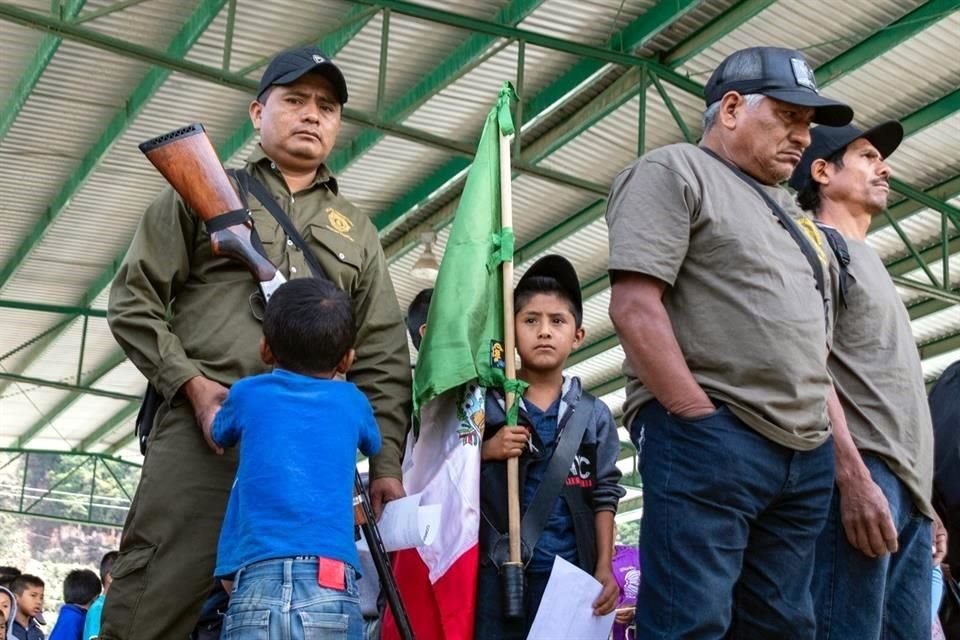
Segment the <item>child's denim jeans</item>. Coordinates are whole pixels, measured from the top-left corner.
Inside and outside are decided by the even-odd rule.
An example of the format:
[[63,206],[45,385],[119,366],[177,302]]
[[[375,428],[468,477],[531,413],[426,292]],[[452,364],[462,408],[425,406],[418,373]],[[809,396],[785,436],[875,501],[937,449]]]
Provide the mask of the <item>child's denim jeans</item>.
[[224,622],[222,640],[299,640],[330,639],[363,640],[363,622],[360,610],[356,571],[345,564],[345,590],[339,590],[318,586],[318,558],[288,558],[258,562],[240,570],[236,577],[229,607]]

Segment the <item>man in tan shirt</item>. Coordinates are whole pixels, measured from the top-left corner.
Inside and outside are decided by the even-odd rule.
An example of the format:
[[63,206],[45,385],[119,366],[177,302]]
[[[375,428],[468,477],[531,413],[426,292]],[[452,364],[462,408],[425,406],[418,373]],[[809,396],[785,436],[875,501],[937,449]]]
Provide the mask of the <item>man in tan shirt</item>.
[[832,414],[837,486],[828,520],[817,544],[813,591],[818,617],[817,638],[929,638],[931,633],[931,571],[945,553],[946,536],[937,540],[937,549],[931,558],[931,522],[937,518],[931,503],[933,475],[933,432],[919,356],[914,341],[909,316],[879,255],[865,241],[872,219],[886,209],[891,171],[886,160],[903,139],[903,127],[891,120],[863,132],[854,126],[813,128],[811,143],[790,180],[801,206],[815,214],[841,261],[847,263],[841,282],[842,302],[833,308],[836,317],[828,366],[842,410]]
[[829,510],[834,463],[825,404],[830,382],[826,368],[828,332],[826,305],[831,304],[828,250],[814,228],[811,243],[793,218],[803,216],[779,183],[789,177],[808,143],[810,122],[845,124],[852,118],[851,108],[818,95],[812,72],[800,52],[762,46],[736,52],[721,63],[706,85],[705,133],[700,147],[678,143],[650,152],[623,170],[613,183],[608,206],[612,291],[610,314],[625,352],[628,382],[625,420],[639,449],[645,501],[639,545],[645,573],[637,600],[637,637],[656,638],[813,638],[815,619],[809,591],[814,543]]

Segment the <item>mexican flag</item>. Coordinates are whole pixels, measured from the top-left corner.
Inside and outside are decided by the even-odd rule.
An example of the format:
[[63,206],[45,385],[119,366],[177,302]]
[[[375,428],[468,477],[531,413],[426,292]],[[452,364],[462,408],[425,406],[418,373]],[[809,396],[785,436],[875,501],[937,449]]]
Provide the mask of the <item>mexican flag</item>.
[[[421,504],[442,504],[442,525],[432,546],[395,553],[393,568],[417,640],[472,640],[478,564],[478,537],[480,518],[479,484],[485,389],[491,387],[503,388],[504,379],[502,262],[513,260],[513,230],[501,228],[501,138],[513,135],[510,102],[516,97],[513,88],[506,82],[488,118],[458,206],[437,279],[414,377],[414,404],[420,425],[416,440],[409,446],[404,464],[403,483],[407,494],[423,493]],[[393,617],[388,612],[383,627],[383,639],[399,638]]]

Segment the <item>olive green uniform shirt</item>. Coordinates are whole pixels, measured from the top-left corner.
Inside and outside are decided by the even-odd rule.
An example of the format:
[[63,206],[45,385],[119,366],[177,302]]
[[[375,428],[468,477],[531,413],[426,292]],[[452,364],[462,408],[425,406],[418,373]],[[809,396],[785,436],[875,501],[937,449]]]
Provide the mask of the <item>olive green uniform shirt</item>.
[[833,346],[828,363],[841,402],[852,439],[859,451],[881,458],[908,489],[919,511],[932,519],[934,512],[931,505],[933,474],[933,430],[920,361],[907,311],[878,254],[863,241],[848,237],[846,241],[850,257],[845,307],[838,304]]
[[[146,211],[111,289],[108,310],[109,327],[128,356],[169,402],[187,380],[199,374],[225,385],[268,370],[259,357],[262,309],[256,282],[243,266],[229,258],[213,256],[204,223],[186,207],[173,190],[167,187]],[[347,375],[364,392],[372,403],[383,440],[382,452],[372,460],[373,477],[399,477],[405,435],[409,427],[411,380],[405,327],[375,227],[368,218],[339,194],[335,180],[322,166],[312,186],[292,195],[278,170],[259,146],[249,159],[245,169],[265,185],[291,219],[329,278],[353,298],[357,322],[356,362]],[[247,202],[268,258],[289,278],[311,277],[308,262],[261,203],[251,195]]]
[[[654,277],[668,284],[662,299],[684,358],[694,378],[709,396],[725,403],[745,423],[770,440],[794,450],[813,450],[830,436],[825,402],[831,382],[827,369],[828,325],[823,299],[804,254],[758,194],[719,161],[691,144],[677,144],[655,149],[624,169],[613,182],[607,212],[610,248],[610,268]],[[625,363],[627,382],[625,417],[628,425],[652,395]],[[781,187],[763,187],[790,214],[808,227],[812,226]],[[825,279],[830,284],[831,263],[824,239],[816,229],[806,229],[819,240],[815,247],[823,267]]]

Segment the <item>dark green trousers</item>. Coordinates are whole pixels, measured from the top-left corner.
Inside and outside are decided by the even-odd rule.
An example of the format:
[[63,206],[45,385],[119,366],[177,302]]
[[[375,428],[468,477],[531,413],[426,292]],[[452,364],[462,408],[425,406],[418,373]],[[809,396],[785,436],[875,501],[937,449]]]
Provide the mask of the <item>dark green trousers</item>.
[[164,404],[158,412],[150,438],[138,488],[126,520],[120,546],[120,555],[112,571],[113,581],[105,602],[100,638],[111,640],[185,640],[195,625],[202,605],[212,587],[218,538],[237,464],[236,449],[217,457],[207,446],[188,402],[178,396],[170,406]]

